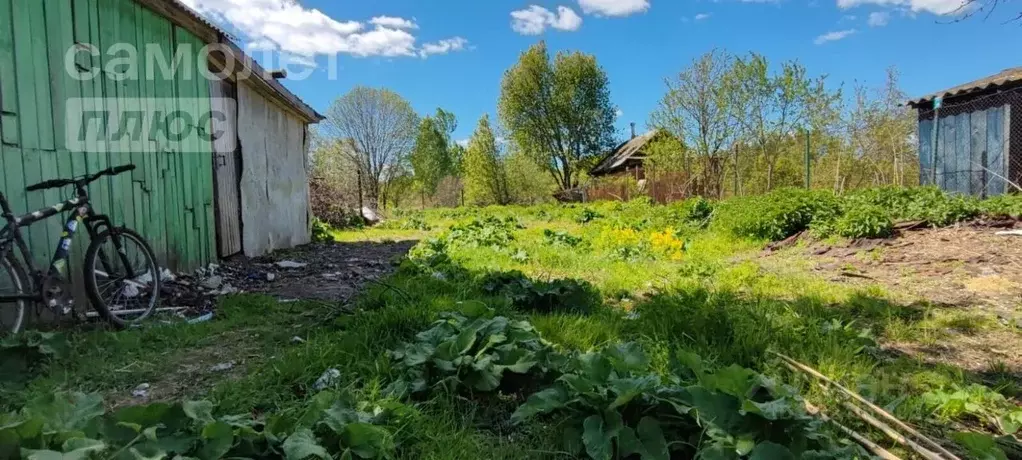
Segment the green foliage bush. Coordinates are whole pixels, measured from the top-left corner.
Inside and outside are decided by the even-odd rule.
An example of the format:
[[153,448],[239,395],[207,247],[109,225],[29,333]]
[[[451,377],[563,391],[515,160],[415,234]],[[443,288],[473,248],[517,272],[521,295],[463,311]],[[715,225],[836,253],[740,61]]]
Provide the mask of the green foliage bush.
[[682,223],[696,226],[698,228],[705,227],[709,222],[715,207],[714,203],[702,197],[694,197],[669,205],[676,213],[676,219]]
[[735,198],[721,202],[716,208],[712,225],[716,228],[731,232],[736,236],[772,240],[779,240],[808,229],[815,219],[830,219],[839,212],[839,201],[832,193],[824,191],[809,191],[801,189],[787,188],[777,190],[766,195]]
[[303,414],[297,419],[273,415],[258,419],[248,415],[214,417],[214,404],[208,401],[192,401],[141,405],[122,408],[112,413],[106,413],[101,395],[57,392],[31,401],[18,412],[0,415],[0,459],[44,459],[53,458],[76,459],[99,458],[127,459],[190,458],[213,459],[230,458],[272,459],[285,457],[290,459],[377,458],[391,456],[396,446],[394,435],[386,425],[409,415],[412,410],[397,402],[386,402],[381,405],[362,403],[362,410],[356,410],[330,390],[315,395]]
[[312,221],[311,230],[311,237],[313,242],[334,242],[333,237],[330,233],[332,229],[329,224],[319,219],[314,217]]
[[590,223],[605,216],[591,208],[588,207],[583,209],[579,215],[575,220],[578,224],[585,224]]
[[940,227],[949,225],[978,216],[981,210],[974,198],[949,195],[935,187],[918,187],[910,188],[883,187],[858,190],[848,194],[844,199],[845,207],[851,209],[864,205],[876,206],[886,211],[892,221],[904,221],[921,220],[932,226]]
[[549,229],[544,229],[544,239],[547,244],[552,245],[559,245],[574,248],[578,246],[583,242],[582,238],[574,236],[562,230],[556,231]]
[[1022,194],[1009,194],[1007,195],[1001,195],[988,199],[981,203],[981,208],[983,213],[994,217],[1010,217],[1018,219],[1022,219]]
[[66,337],[62,333],[42,332],[30,330],[19,334],[0,337],[0,398],[4,398],[8,391],[12,392],[21,389],[32,378],[44,370],[51,360],[63,358],[69,354],[70,346]]
[[400,397],[435,390],[443,390],[454,393],[465,390],[486,392],[495,390],[501,386],[506,373],[538,376],[563,364],[563,357],[542,339],[530,323],[523,321],[514,321],[501,316],[491,317],[492,311],[480,304],[470,304],[460,313],[445,312],[431,328],[416,335],[414,342],[403,344],[389,354],[400,377],[388,386],[385,393]]
[[844,212],[834,223],[834,233],[844,238],[884,238],[890,236],[893,232],[893,223],[886,210],[876,205],[859,205]]
[[650,459],[693,458],[849,458],[865,454],[855,445],[843,445],[829,435],[821,422],[806,413],[801,399],[793,389],[745,368],[734,366],[714,371],[706,370],[697,355],[683,352],[675,353],[675,372],[666,380],[649,372],[649,360],[636,343],[614,344],[598,352],[576,354],[572,357],[553,386],[533,394],[511,417],[518,424],[544,415],[561,432],[565,451],[572,455],[583,453],[593,459],[631,458]]
[[515,308],[531,312],[549,313],[556,312],[587,313],[600,303],[600,293],[588,282],[572,279],[559,279],[548,281],[533,281],[517,270],[510,272],[495,272],[486,274],[478,281],[484,291],[490,294],[507,298]]
[[501,219],[491,215],[481,219],[476,219],[451,226],[444,238],[450,245],[470,247],[489,247],[495,249],[502,249],[508,247],[515,239],[514,234],[516,230],[525,228],[512,217]]

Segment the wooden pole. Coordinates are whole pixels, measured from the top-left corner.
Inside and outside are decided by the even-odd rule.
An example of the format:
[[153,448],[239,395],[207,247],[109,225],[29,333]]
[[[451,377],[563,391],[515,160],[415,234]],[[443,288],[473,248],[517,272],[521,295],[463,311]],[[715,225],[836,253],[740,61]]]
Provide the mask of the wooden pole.
[[856,393],[850,390],[812,368],[793,359],[785,355],[775,352],[771,352],[792,366],[821,380],[836,388],[846,395],[861,403],[874,412],[893,423],[898,427],[924,442],[928,447],[933,449],[950,459],[959,460],[959,458],[939,444],[903,422],[885,410],[877,406]]

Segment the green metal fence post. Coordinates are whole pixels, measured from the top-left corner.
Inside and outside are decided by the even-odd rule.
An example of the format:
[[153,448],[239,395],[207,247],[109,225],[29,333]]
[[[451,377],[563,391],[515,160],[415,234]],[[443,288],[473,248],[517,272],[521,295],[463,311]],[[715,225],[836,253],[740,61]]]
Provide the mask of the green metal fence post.
[[811,135],[808,129],[805,132],[805,187],[807,190],[811,188]]

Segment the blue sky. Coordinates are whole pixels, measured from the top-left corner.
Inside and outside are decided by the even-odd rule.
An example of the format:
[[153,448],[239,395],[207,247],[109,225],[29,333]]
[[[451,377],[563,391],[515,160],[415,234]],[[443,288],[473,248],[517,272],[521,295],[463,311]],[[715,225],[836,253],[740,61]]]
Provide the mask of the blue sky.
[[[533,0],[182,0],[231,31],[262,60],[282,59],[292,63],[316,63],[308,78],[284,81],[287,86],[320,112],[356,84],[389,88],[403,95],[423,115],[440,106],[457,114],[460,126],[454,138],[467,139],[481,114],[495,114],[501,76],[525,48],[544,39],[552,50],[578,50],[595,55],[610,77],[612,100],[622,113],[618,121],[619,137],[627,136],[628,122],[637,122],[641,130],[664,90],[663,79],[677,73],[695,57],[716,47],[738,54],[754,51],[765,55],[773,62],[798,58],[812,75],[826,75],[833,86],[843,82],[848,91],[855,80],[870,85],[882,85],[887,67],[894,65],[900,70],[902,88],[913,97],[1022,65],[1022,28],[1019,23],[1001,24],[1014,12],[1003,6],[989,21],[978,17],[961,23],[947,24],[960,0]],[[331,61],[336,62],[336,78],[330,78]],[[292,76],[303,67],[291,63]]]

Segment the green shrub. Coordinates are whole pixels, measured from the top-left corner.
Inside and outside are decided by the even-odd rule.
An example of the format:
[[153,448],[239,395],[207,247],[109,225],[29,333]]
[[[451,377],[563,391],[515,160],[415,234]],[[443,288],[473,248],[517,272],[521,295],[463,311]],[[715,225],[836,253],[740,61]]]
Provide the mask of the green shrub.
[[549,229],[544,229],[544,240],[549,245],[559,245],[573,248],[578,246],[583,242],[582,238],[571,235],[565,231],[562,230],[556,231]]
[[854,445],[843,446],[824,430],[822,422],[806,413],[801,399],[792,388],[737,365],[713,371],[705,369],[699,357],[685,352],[675,353],[675,372],[665,384],[660,376],[649,372],[650,361],[636,343],[614,344],[598,352],[576,354],[570,359],[554,385],[532,395],[511,417],[515,424],[542,416],[553,419],[551,425],[560,431],[565,451],[573,456],[583,452],[593,459],[629,458],[652,459],[689,458],[840,458],[865,457],[863,451]]
[[524,228],[513,218],[509,217],[502,219],[493,216],[489,216],[482,219],[474,219],[469,222],[453,225],[444,236],[447,243],[453,245],[469,247],[490,247],[496,249],[502,249],[508,247],[515,238],[513,233],[518,229]]
[[466,390],[488,392],[500,388],[506,372],[523,375],[544,373],[563,364],[564,358],[542,339],[530,323],[523,321],[513,321],[503,317],[490,317],[491,311],[479,303],[467,305],[462,313],[443,313],[430,329],[417,334],[415,342],[403,344],[389,353],[401,377],[388,386],[385,393],[399,397],[437,389],[455,392]]
[[707,225],[713,213],[715,205],[710,201],[702,197],[694,197],[670,205],[680,223],[691,224],[700,227]]
[[830,219],[839,212],[839,202],[832,193],[824,191],[810,191],[799,189],[787,188],[777,190],[766,195],[736,198],[724,201],[717,206],[713,219],[713,227],[733,233],[737,236],[771,240],[780,240],[809,228],[815,219]]
[[892,221],[905,221],[920,220],[937,227],[950,225],[977,216],[980,210],[975,200],[969,197],[952,196],[935,187],[918,187],[908,188],[882,187],[858,190],[848,194],[843,200],[846,208],[851,209],[864,205],[875,206],[885,210]]
[[603,217],[603,215],[589,207],[583,209],[577,218],[575,219],[577,223],[582,224],[586,224],[594,221],[598,219]]
[[334,241],[333,237],[331,234],[332,229],[329,224],[319,219],[314,217],[312,221],[311,230],[311,237],[313,242],[330,242]]
[[878,206],[872,205],[859,205],[844,212],[834,223],[834,232],[841,237],[850,238],[884,238],[890,236],[893,232],[893,224],[886,210]]
[[197,458],[210,459],[233,458],[279,458],[283,455],[288,458],[376,458],[392,456],[396,447],[393,433],[384,425],[410,414],[411,409],[397,402],[375,405],[363,403],[358,411],[330,390],[314,396],[303,414],[296,420],[271,414],[262,419],[255,419],[250,414],[215,417],[213,403],[206,401],[162,403],[125,407],[111,413],[105,412],[101,395],[77,393],[55,393],[31,401],[17,413],[0,414],[0,458]]
[[600,302],[600,295],[592,285],[587,282],[574,279],[560,279],[548,281],[532,281],[519,271],[495,272],[484,275],[478,282],[483,290],[489,294],[507,298],[515,308],[526,311],[547,313],[556,312],[587,313]]
[[994,217],[1010,217],[1018,219],[1022,219],[1022,194],[1010,194],[1008,195],[1001,195],[990,198],[980,203],[980,206],[984,214]]

